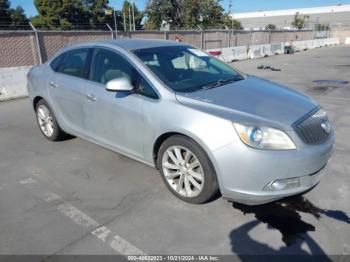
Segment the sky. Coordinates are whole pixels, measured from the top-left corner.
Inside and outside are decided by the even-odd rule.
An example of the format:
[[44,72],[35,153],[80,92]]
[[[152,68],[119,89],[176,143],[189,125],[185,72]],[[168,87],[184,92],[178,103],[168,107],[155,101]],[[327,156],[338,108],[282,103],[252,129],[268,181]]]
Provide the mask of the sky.
[[[257,11],[262,10],[273,10],[295,8],[316,7],[320,6],[335,5],[339,3],[350,4],[350,0],[291,0],[232,0],[233,6],[232,10],[236,13]],[[35,16],[37,13],[33,0],[10,0],[11,4],[11,7],[15,7],[20,4],[24,9],[27,16]],[[120,9],[122,4],[123,0],[109,0],[111,6],[115,7],[116,9]],[[134,0],[135,4],[142,10],[145,6],[148,1],[146,0]],[[221,3],[224,9],[228,12],[229,0],[222,0]]]

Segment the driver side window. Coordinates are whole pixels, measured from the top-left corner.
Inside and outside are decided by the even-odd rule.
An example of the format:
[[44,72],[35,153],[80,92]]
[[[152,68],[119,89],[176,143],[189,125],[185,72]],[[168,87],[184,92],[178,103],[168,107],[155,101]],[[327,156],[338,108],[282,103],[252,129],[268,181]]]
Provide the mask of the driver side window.
[[110,80],[123,77],[128,79],[132,85],[134,83],[135,75],[135,70],[123,57],[116,53],[112,51],[101,48],[95,48],[93,52],[90,79],[91,80],[104,85]]
[[125,59],[120,55],[115,52],[106,49],[100,48],[96,48],[93,50],[90,80],[104,85],[110,80],[123,77],[128,79],[133,86],[138,86],[138,91],[140,95],[146,96],[150,98],[157,99],[158,95],[146,80],[140,75],[137,72],[131,64]]

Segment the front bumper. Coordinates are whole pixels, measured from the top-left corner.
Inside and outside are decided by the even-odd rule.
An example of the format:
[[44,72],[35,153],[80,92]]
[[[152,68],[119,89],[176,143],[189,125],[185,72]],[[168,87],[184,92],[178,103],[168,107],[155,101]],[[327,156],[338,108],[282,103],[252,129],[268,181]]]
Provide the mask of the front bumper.
[[[213,152],[214,163],[217,173],[221,192],[223,197],[243,204],[252,205],[257,205],[270,202],[293,195],[302,193],[309,190],[318,184],[326,172],[327,168],[327,164],[331,156],[334,142],[334,136],[333,132],[327,142],[321,145],[305,146],[300,143],[299,149],[287,151],[274,151],[253,149],[244,145],[241,141],[237,141],[219,149]],[[266,191],[265,187],[270,183],[277,180],[291,179],[296,178],[299,182],[296,187],[273,191]],[[290,134],[294,139],[298,139],[294,134]]]

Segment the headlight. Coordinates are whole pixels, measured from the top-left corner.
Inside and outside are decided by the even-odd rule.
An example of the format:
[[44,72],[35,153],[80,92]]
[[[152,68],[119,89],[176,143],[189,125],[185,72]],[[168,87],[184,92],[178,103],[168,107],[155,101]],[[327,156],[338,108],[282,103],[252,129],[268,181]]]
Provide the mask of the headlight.
[[272,128],[265,127],[261,127],[247,126],[237,123],[233,123],[235,129],[241,140],[248,146],[260,149],[279,150],[288,150],[297,149],[294,143],[288,135],[284,132],[280,130]]

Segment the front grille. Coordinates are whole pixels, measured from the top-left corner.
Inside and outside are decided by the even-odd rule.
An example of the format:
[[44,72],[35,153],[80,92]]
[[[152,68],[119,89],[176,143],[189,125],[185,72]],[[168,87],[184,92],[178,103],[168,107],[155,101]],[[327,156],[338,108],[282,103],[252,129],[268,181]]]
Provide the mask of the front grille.
[[320,144],[325,142],[328,140],[330,133],[325,131],[325,130],[322,126],[323,123],[328,122],[329,124],[327,116],[322,117],[317,115],[317,113],[316,113],[302,122],[296,126],[296,131],[304,143],[309,144]]

